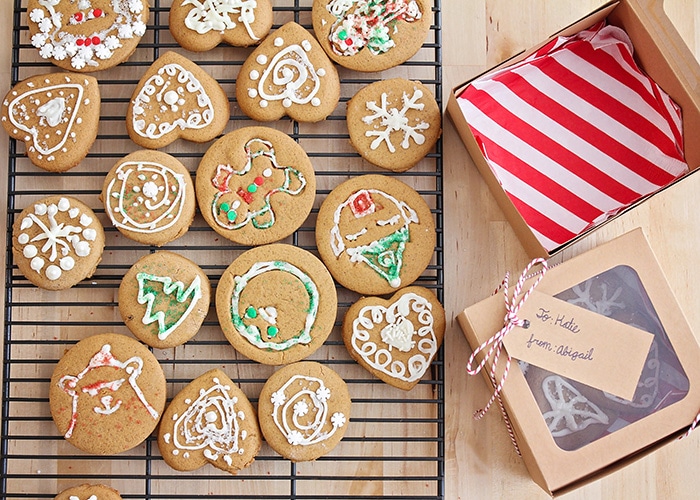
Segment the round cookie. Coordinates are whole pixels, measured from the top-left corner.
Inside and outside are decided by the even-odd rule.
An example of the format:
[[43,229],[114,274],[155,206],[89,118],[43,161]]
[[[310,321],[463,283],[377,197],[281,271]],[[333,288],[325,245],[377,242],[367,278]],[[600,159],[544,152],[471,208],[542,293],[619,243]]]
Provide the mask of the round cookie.
[[149,15],[148,0],[29,0],[27,6],[29,32],[32,45],[38,49],[41,57],[50,61],[57,66],[71,71],[90,72],[110,68],[128,59],[134,52],[141,38],[146,32]]
[[207,275],[192,261],[178,254],[167,251],[160,251],[143,257],[132,266],[123,278],[119,288],[119,311],[124,322],[131,332],[141,341],[153,347],[163,349],[182,345],[193,337],[199,330],[209,310],[211,290]]
[[24,141],[28,158],[35,165],[50,172],[64,172],[80,163],[86,156],[97,135],[100,111],[100,93],[97,80],[90,75],[78,75],[71,73],[51,73],[27,78],[13,87],[5,96],[0,114],[0,121],[9,135],[17,140]]
[[228,340],[236,350],[251,359],[267,365],[288,364],[308,357],[322,345],[333,328],[337,311],[337,296],[333,280],[325,267],[313,254],[291,245],[281,244],[270,244],[249,250],[240,255],[226,270],[219,281],[216,294],[216,307],[220,325]]
[[12,244],[14,259],[23,275],[36,286],[49,290],[60,290],[70,288],[85,278],[92,276],[101,260],[105,239],[102,225],[89,207],[77,199],[65,196],[51,196],[38,201],[24,209],[14,223]]
[[155,428],[165,405],[166,395],[166,380],[162,369],[153,354],[142,344],[126,336],[112,333],[92,335],[82,340],[65,353],[55,368],[50,382],[49,401],[52,417],[60,433],[73,445],[85,452],[99,455],[114,454],[131,449],[144,441]]
[[398,65],[409,59],[419,51],[428,34],[432,18],[431,5],[427,0],[359,0],[355,1],[339,0],[314,0],[312,8],[312,23],[317,38],[329,57],[342,66],[356,71],[371,72],[381,71]]
[[248,57],[239,71],[236,82],[236,97],[241,110],[252,119],[264,122],[277,120],[286,115],[299,122],[317,122],[324,119],[333,112],[340,98],[340,82],[337,71],[312,34],[298,24],[289,21],[266,38]]
[[411,168],[430,152],[441,134],[441,112],[430,90],[420,82],[397,78],[376,82],[363,88],[347,103],[347,121],[351,144],[370,163],[391,171],[402,172]]
[[177,159],[165,153],[149,150],[142,150],[131,153],[117,162],[106,176],[100,197],[104,204],[106,212],[115,227],[125,236],[135,241],[149,245],[161,246],[183,235],[188,229],[194,219],[196,206],[194,188],[190,173]]
[[126,122],[127,131],[132,140],[141,147],[152,149],[158,149],[166,146],[179,138],[199,143],[208,142],[220,134],[227,124],[230,116],[228,99],[223,89],[216,80],[197,65],[185,57],[175,52],[169,51],[160,56],[150,67],[136,86],[127,111]]
[[316,229],[316,240],[319,254],[333,276],[344,287],[365,295],[379,295],[391,293],[414,282],[427,267],[432,257],[436,240],[435,224],[429,207],[415,190],[397,179],[380,175],[366,175],[349,179],[335,188],[324,201],[318,213]]
[[344,343],[351,357],[371,373],[388,384],[404,390],[410,390],[418,383],[428,369],[443,340],[445,328],[445,314],[441,305],[432,291],[426,288],[417,286],[409,286],[397,292],[388,300],[376,297],[362,297],[348,309],[344,318],[342,331]]
[[312,461],[331,451],[342,439],[350,419],[351,400],[346,384],[338,374],[327,366],[314,362],[307,361],[292,364],[284,367],[275,372],[264,385],[260,394],[258,406],[258,417],[261,429],[267,443],[278,453],[294,462]]
[[118,491],[110,487],[103,485],[98,485],[85,484],[78,486],[69,488],[59,493],[53,500],[121,500],[122,497],[120,496]]
[[169,13],[169,26],[172,36],[185,49],[197,52],[207,51],[212,49],[222,42],[235,46],[245,47],[259,43],[267,34],[272,27],[273,17],[271,0],[211,0],[204,2],[197,0],[174,0]]
[[238,243],[249,245],[258,245],[275,242],[288,236],[301,226],[311,210],[315,199],[316,183],[314,169],[303,148],[286,134],[268,127],[246,127],[227,134],[212,145],[202,159],[197,171],[196,186],[198,203],[205,220],[213,229],[226,238]]
[[158,434],[158,445],[165,462],[173,468],[180,471],[188,471],[197,469],[209,463],[218,468],[233,474],[252,464],[261,446],[261,436],[255,410],[245,395],[231,379],[221,370],[213,369],[195,379],[175,396],[163,415]]

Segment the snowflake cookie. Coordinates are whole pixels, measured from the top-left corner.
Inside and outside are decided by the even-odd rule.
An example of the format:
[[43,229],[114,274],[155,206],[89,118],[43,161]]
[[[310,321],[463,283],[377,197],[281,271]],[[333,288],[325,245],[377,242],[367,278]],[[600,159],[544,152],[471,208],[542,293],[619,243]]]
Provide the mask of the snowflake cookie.
[[352,145],[366,160],[380,167],[400,173],[411,168],[430,152],[441,134],[441,112],[430,90],[420,82],[397,78],[374,83],[360,90],[348,103],[347,116],[348,128]]
[[364,297],[360,299],[348,309],[343,322],[343,339],[348,352],[357,362],[371,373],[388,384],[408,391],[417,384],[428,369],[442,342],[445,328],[445,313],[433,292],[428,289],[417,286],[410,286],[399,291],[387,300],[377,297]]
[[289,22],[267,37],[248,57],[239,72],[236,82],[236,95],[238,103],[244,113],[255,120],[265,122],[277,120],[285,115],[300,122],[317,122],[324,119],[333,112],[339,100],[340,94],[340,83],[337,71],[312,34],[297,23]]
[[67,197],[53,196],[38,201],[24,209],[15,222],[13,228],[13,250],[14,258],[20,270],[27,279],[39,287],[50,290],[60,290],[72,287],[85,278],[92,276],[101,258],[104,245],[104,232],[101,224],[91,209],[77,199]]
[[426,0],[315,0],[312,7],[312,20],[314,31],[321,45],[331,59],[343,66],[356,71],[371,72],[381,71],[398,65],[409,59],[419,51],[428,34],[432,20],[431,4]]
[[148,0],[29,0],[27,6],[29,30],[31,44],[38,49],[41,57],[49,60],[57,66],[71,71],[90,72],[110,68],[128,59],[135,50],[141,38],[146,32],[149,13]]
[[267,35],[272,26],[273,16],[271,0],[175,0],[170,8],[169,19],[170,32],[178,43],[187,50],[201,52],[214,49],[221,41],[230,45],[244,47],[257,44]]
[[341,441],[350,420],[351,399],[346,384],[340,376],[330,368],[319,363],[306,361],[288,365],[275,372],[264,385],[259,397],[258,410],[258,418],[263,435],[270,446],[282,456],[296,462],[314,460],[329,452]]
[[32,163],[39,167],[51,172],[63,172],[75,166],[85,158],[97,135],[100,110],[100,93],[97,80],[91,76],[72,73],[52,73],[34,76],[20,82],[8,92],[3,101],[0,116],[0,121],[10,136],[25,143],[26,153]]

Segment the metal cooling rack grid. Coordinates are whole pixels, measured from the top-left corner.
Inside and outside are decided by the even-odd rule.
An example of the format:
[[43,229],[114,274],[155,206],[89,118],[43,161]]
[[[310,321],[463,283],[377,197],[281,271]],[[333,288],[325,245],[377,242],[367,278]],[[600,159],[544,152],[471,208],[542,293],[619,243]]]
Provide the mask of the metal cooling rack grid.
[[[124,498],[169,499],[209,499],[444,498],[444,367],[441,349],[429,375],[409,393],[391,388],[372,377],[347,356],[339,331],[342,316],[357,295],[338,286],[339,310],[334,332],[312,359],[328,364],[347,381],[353,401],[353,413],[345,438],[334,451],[312,463],[293,464],[277,455],[265,444],[253,465],[233,477],[208,466],[190,473],[175,472],[161,460],[154,437],[127,453],[105,457],[84,455],[63,440],[51,420],[48,405],[48,384],[54,365],[65,350],[87,335],[109,331],[127,333],[115,305],[120,278],[139,257],[156,249],[126,240],[109,224],[98,197],[104,176],[118,158],[137,148],[125,134],[124,117],[130,96],[143,71],[165,50],[179,50],[203,67],[222,84],[231,101],[231,120],[225,132],[254,123],[241,112],[234,99],[235,74],[251,49],[220,47],[203,54],[183,52],[169,35],[167,22],[170,0],[153,0],[147,33],[129,62],[97,74],[102,94],[102,113],[98,138],[84,163],[62,175],[46,173],[29,164],[22,144],[10,140],[8,160],[7,263],[5,273],[5,296],[1,455],[1,498],[53,498],[57,491],[86,482],[107,484],[119,490]],[[430,36],[417,56],[404,65],[380,74],[360,74],[341,69],[341,102],[330,119],[318,124],[300,124],[286,119],[268,125],[287,132],[305,148],[316,168],[318,188],[314,210],[302,228],[285,241],[315,252],[314,227],[319,205],[334,186],[349,177],[371,172],[395,175],[418,190],[432,208],[439,236],[433,262],[418,281],[443,299],[442,145],[406,174],[391,174],[364,163],[349,145],[344,113],[346,103],[359,88],[375,80],[397,76],[418,79],[431,88],[441,106],[441,61],[440,0],[435,0]],[[24,207],[40,197],[63,193],[80,198],[95,210],[106,229],[106,249],[96,275],[67,291],[55,293],[40,291],[23,278],[12,261],[11,230],[15,217]],[[170,398],[190,381],[210,368],[220,367],[238,384],[255,405],[261,387],[274,369],[238,356],[222,336],[212,307],[203,328],[191,342],[175,349],[155,351],[168,380]],[[164,248],[180,253],[200,264],[215,287],[219,275],[244,248],[220,239],[198,215],[189,233]],[[12,39],[12,84],[34,74],[54,71],[53,65],[40,60],[29,41],[26,19],[26,0],[15,0]],[[310,30],[311,1],[275,1],[275,27],[293,19]],[[164,150],[180,158],[193,174],[207,146],[178,141]]]

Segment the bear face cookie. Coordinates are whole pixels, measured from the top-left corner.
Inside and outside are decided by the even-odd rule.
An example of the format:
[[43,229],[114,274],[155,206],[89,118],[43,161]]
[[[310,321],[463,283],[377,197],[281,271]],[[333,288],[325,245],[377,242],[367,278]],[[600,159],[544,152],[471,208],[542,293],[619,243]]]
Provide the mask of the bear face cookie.
[[113,224],[124,236],[143,244],[161,246],[185,234],[194,219],[196,204],[193,184],[189,171],[174,157],[158,151],[142,150],[130,154],[117,162],[106,176],[100,198],[104,203],[105,211]]
[[336,69],[312,35],[300,25],[290,21],[267,37],[250,55],[240,69],[236,82],[236,97],[242,111],[254,120],[266,122],[281,119],[284,115],[301,122],[317,122],[324,119],[333,112],[339,100],[340,94],[340,82]]
[[370,163],[392,171],[403,172],[412,167],[430,152],[441,134],[441,112],[430,90],[420,82],[397,78],[376,82],[359,90],[348,103],[347,112],[347,121],[351,144]]
[[170,8],[169,19],[170,32],[178,43],[187,50],[198,52],[211,50],[222,42],[235,46],[245,47],[259,43],[267,34],[271,28],[273,19],[272,5],[270,0],[175,0]]
[[319,210],[316,228],[316,240],[319,254],[333,276],[344,287],[366,295],[378,295],[391,293],[414,282],[427,267],[431,260],[436,242],[435,224],[429,207],[419,194],[409,186],[394,178],[378,175],[366,175],[353,178],[337,186],[324,201]]
[[425,0],[315,0],[312,7],[312,21],[315,33],[321,45],[330,58],[342,66],[357,71],[372,72],[381,71],[403,63],[417,53],[427,36],[432,18],[431,5]]
[[307,361],[288,365],[275,372],[264,385],[259,397],[258,416],[262,432],[268,444],[278,453],[294,462],[312,461],[329,452],[339,444],[345,434],[350,419],[351,401],[347,385],[339,375],[327,366],[314,362]]
[[100,93],[96,79],[87,75],[78,75],[71,73],[54,73],[34,76],[20,82],[4,97],[0,121],[10,136],[25,143],[27,155],[32,163],[45,170],[55,172],[63,172],[75,166],[84,159],[97,136],[100,108]]
[[122,498],[117,490],[104,485],[95,485],[86,484],[62,490],[53,500],[121,500]]
[[408,391],[416,385],[428,369],[442,342],[445,328],[445,313],[433,292],[423,287],[411,286],[398,291],[388,300],[375,297],[363,297],[349,308],[343,321],[343,339],[348,352],[359,364],[386,383]]
[[153,63],[139,82],[131,98],[126,117],[127,132],[134,142],[144,148],[155,149],[164,147],[179,138],[200,143],[210,141],[222,132],[229,120],[229,105],[227,96],[217,81],[198,66],[183,56],[173,52],[166,52]]
[[49,290],[63,290],[73,286],[85,278],[92,276],[101,258],[104,246],[104,231],[93,211],[79,200],[69,197],[51,196],[38,201],[24,209],[15,222],[13,228],[13,251],[14,259],[23,275],[36,286]]
[[55,368],[50,382],[49,401],[52,417],[60,433],[72,444],[85,452],[102,455],[119,453],[131,449],[145,440],[156,427],[165,405],[166,395],[166,383],[164,373],[157,360],[144,345],[126,336],[111,333],[90,336],[79,342],[62,357]]
[[241,389],[221,370],[215,369],[202,375],[190,383],[175,396],[163,415],[158,434],[158,445],[165,462],[176,470],[183,471],[195,470],[209,463],[220,469],[234,474],[252,463],[261,446],[261,436],[255,410]]
[[310,212],[315,198],[316,185],[314,169],[303,148],[285,133],[266,127],[246,127],[229,133],[212,145],[200,162],[196,178],[197,197],[202,214],[207,223],[221,235],[235,242],[250,245],[258,245],[275,242],[288,236],[301,226]]
[[300,248],[284,244],[272,244],[251,249],[240,255],[226,270],[219,281],[216,294],[216,307],[220,325],[227,339],[237,351],[249,358],[264,364],[275,365],[291,363],[308,357],[322,345],[330,333],[335,322],[337,309],[337,296],[333,280],[325,267],[314,255]]
[[27,6],[29,31],[32,45],[38,49],[41,57],[50,61],[57,66],[71,71],[88,72],[110,68],[128,59],[135,50],[141,38],[146,32],[146,26],[149,16],[148,0],[29,0]]
[[209,310],[211,290],[207,275],[192,261],[178,254],[167,251],[160,251],[145,256],[138,260],[124,276],[119,288],[119,311],[124,322],[131,332],[141,341],[153,347],[162,349],[174,347],[185,343],[198,332]]

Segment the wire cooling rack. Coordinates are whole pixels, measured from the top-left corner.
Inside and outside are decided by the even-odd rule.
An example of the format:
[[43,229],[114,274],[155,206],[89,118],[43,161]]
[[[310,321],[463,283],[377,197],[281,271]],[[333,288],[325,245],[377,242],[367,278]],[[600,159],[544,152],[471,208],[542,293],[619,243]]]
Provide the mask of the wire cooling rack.
[[[124,120],[130,95],[149,65],[166,50],[176,50],[198,63],[221,83],[231,102],[231,119],[224,133],[253,123],[240,110],[235,100],[234,86],[237,72],[251,50],[222,46],[205,53],[187,53],[176,44],[168,31],[169,0],[152,0],[148,30],[132,58],[118,67],[97,73],[102,96],[101,117],[97,139],[86,159],[77,167],[64,174],[49,174],[31,165],[25,154],[24,145],[10,140],[8,161],[7,260],[5,272],[5,292],[1,448],[2,498],[52,498],[59,490],[85,483],[103,483],[118,489],[124,498],[153,499],[348,499],[371,498],[436,499],[444,497],[444,370],[442,349],[422,382],[407,393],[376,380],[348,357],[339,332],[343,314],[358,296],[338,286],[339,308],[335,329],[322,348],[311,358],[332,367],[347,381],[353,402],[352,416],[344,439],[332,452],[314,462],[294,464],[277,454],[265,444],[253,465],[233,477],[210,466],[188,473],[175,472],[163,462],[153,435],[140,447],[116,456],[88,456],[70,445],[59,435],[51,419],[48,401],[49,381],[56,362],[69,347],[88,335],[112,331],[129,335],[118,314],[116,299],[120,279],[137,259],[156,248],[137,244],[121,236],[110,224],[98,198],[105,175],[117,160],[138,147],[127,138]],[[350,177],[371,172],[395,175],[418,190],[432,209],[439,237],[432,262],[417,283],[433,289],[443,300],[443,247],[442,146],[439,141],[434,151],[406,174],[389,174],[363,161],[350,145],[345,122],[345,104],[359,88],[379,79],[402,77],[420,80],[432,90],[442,108],[440,0],[433,1],[430,35],[416,56],[397,68],[377,74],[363,74],[339,68],[342,100],[330,118],[318,124],[297,123],[287,119],[265,124],[286,132],[304,147],[316,168],[318,189],[313,211],[303,226],[286,241],[315,253],[314,228],[319,205],[334,186]],[[19,273],[11,253],[11,228],[18,213],[33,201],[52,194],[69,194],[93,207],[106,229],[106,248],[95,276],[64,292],[48,292],[36,288]],[[169,399],[196,376],[216,366],[224,370],[256,405],[260,389],[275,368],[258,364],[238,355],[223,337],[213,307],[198,335],[185,345],[174,349],[153,351],[167,375]],[[199,263],[215,287],[220,274],[244,248],[222,239],[198,215],[188,233],[165,247]],[[57,71],[51,64],[41,60],[28,38],[26,0],[14,0],[12,44],[12,84],[35,74]],[[293,19],[311,31],[311,0],[295,1],[274,0],[274,29]],[[179,158],[193,174],[207,146],[179,140],[163,150]]]

